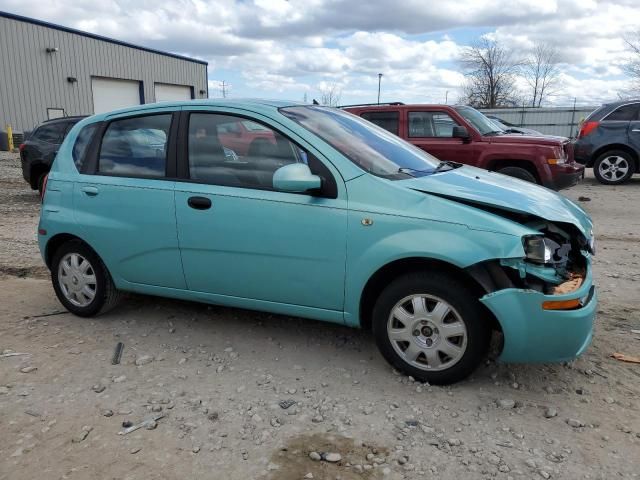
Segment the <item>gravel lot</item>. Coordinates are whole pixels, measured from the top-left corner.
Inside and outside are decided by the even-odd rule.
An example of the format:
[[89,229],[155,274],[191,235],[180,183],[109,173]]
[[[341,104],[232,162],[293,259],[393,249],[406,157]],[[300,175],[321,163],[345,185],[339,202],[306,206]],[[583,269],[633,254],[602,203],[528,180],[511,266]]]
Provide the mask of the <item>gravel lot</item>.
[[[98,319],[84,320],[65,313],[56,300],[38,252],[35,235],[40,200],[22,179],[17,155],[0,153],[0,355],[15,352],[29,355],[0,356],[0,479],[67,478],[169,479],[178,478],[251,479],[456,479],[514,478],[599,479],[640,478],[640,366],[610,359],[611,352],[640,355],[640,316],[640,177],[621,187],[601,187],[591,176],[565,194],[585,206],[595,220],[599,246],[595,266],[601,302],[594,343],[584,356],[569,365],[501,365],[489,360],[467,381],[447,388],[419,384],[393,371],[378,354],[370,333],[318,322],[233,309],[133,295],[121,307]],[[117,341],[125,343],[121,365],[110,365]],[[137,424],[145,419],[145,427],[121,436],[125,420]]]

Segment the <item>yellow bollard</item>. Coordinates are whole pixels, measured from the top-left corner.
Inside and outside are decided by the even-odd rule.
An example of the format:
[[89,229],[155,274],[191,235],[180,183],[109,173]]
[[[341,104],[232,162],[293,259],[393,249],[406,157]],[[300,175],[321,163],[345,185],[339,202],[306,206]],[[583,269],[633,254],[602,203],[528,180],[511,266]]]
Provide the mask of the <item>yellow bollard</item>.
[[12,152],[14,148],[13,141],[13,135],[12,128],[10,124],[7,124],[6,127],[8,139],[8,152]]

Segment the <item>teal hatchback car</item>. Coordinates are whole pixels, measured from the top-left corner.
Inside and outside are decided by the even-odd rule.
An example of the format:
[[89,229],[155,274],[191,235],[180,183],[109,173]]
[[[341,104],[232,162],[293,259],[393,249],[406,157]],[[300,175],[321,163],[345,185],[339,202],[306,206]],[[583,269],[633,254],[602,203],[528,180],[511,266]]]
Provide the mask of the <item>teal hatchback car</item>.
[[40,248],[59,300],[71,313],[90,317],[115,306],[121,290],[298,316],[371,329],[382,354],[394,367],[421,380],[439,384],[455,382],[470,374],[484,359],[493,330],[502,333],[501,359],[507,362],[541,362],[569,360],[583,353],[591,339],[597,301],[589,260],[594,253],[592,223],[585,211],[559,194],[517,179],[451,162],[442,162],[386,131],[354,115],[331,108],[280,102],[198,100],[189,102],[146,105],[90,117],[75,125],[61,146],[46,182],[38,233]]

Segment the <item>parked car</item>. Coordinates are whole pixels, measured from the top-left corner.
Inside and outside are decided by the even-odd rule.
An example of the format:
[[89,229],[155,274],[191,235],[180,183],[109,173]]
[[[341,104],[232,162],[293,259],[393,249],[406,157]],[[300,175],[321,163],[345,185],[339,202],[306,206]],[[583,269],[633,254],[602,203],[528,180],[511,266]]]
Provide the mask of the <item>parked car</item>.
[[60,145],[71,128],[79,121],[86,117],[80,116],[66,117],[46,121],[36,128],[26,140],[19,147],[23,177],[33,190],[37,190],[41,191],[43,181],[50,168],[52,162]]
[[542,136],[508,135],[478,110],[465,106],[430,105],[392,105],[349,107],[344,109],[360,116],[397,135],[441,160],[455,161],[495,171],[556,190],[571,187],[583,177],[584,166],[574,162],[570,154],[568,139]]
[[640,172],[640,100],[621,101],[604,105],[589,115],[582,124],[574,146],[575,159],[589,168],[593,168],[594,175],[599,182],[609,185],[616,185],[628,181],[634,173]]
[[[448,383],[462,379],[481,364],[494,329],[504,336],[501,358],[506,362],[563,361],[581,354],[590,343],[597,299],[590,269],[594,238],[590,217],[578,206],[559,194],[532,184],[462,164],[441,161],[367,121],[338,109],[282,102],[199,100],[142,106],[91,117],[77,124],[62,145],[46,182],[38,230],[39,246],[61,304],[76,315],[90,317],[115,306],[121,290],[305,317],[372,330],[381,353],[393,366],[425,382]],[[247,118],[269,132],[277,144],[230,159],[225,138],[227,126]]]
[[494,121],[501,128],[507,133],[512,133],[528,135],[535,136],[545,136],[541,132],[531,129],[523,127],[518,126],[493,115],[485,115],[486,117]]

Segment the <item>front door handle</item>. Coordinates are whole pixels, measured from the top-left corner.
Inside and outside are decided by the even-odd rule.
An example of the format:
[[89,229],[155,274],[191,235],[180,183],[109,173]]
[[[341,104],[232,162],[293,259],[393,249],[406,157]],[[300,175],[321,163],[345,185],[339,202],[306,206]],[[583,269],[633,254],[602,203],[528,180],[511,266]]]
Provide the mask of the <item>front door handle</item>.
[[86,195],[91,196],[96,196],[99,192],[98,188],[93,186],[86,186],[81,188],[81,191],[85,193]]
[[205,210],[211,208],[212,204],[211,200],[209,198],[198,196],[193,196],[188,198],[188,205],[192,208],[199,210]]
[[632,129],[632,132],[640,132],[640,129]]

